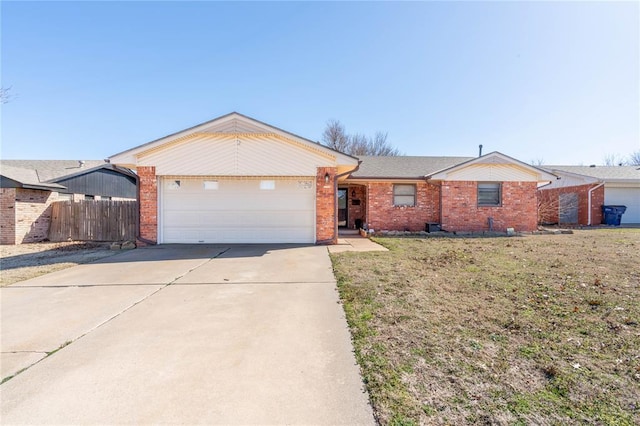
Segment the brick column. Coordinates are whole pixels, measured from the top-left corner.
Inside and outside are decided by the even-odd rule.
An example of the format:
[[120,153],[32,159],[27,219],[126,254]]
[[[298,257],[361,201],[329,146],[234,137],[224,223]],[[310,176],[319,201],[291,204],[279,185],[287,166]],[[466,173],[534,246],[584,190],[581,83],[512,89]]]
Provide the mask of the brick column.
[[140,227],[140,236],[143,240],[142,243],[148,243],[157,244],[157,228],[158,222],[157,217],[157,207],[158,203],[157,190],[157,179],[154,166],[145,167],[137,167],[137,172],[139,179],[139,191],[140,215],[139,219]]
[[[318,167],[316,179],[316,244],[337,244],[336,219],[336,196],[335,191],[336,187],[335,182],[336,168],[332,167]],[[325,182],[325,175],[329,174],[329,183]]]
[[58,192],[18,188],[15,194],[15,243],[18,244],[43,241],[47,239],[51,220],[52,208],[50,204],[58,199]]
[[15,213],[15,204],[16,192],[15,188],[0,188],[0,244],[16,244],[15,223],[16,216]]

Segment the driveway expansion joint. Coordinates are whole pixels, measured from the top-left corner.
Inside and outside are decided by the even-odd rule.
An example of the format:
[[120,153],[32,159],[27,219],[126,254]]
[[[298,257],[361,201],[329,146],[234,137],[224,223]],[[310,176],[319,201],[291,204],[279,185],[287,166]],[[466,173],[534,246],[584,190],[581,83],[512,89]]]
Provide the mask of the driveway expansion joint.
[[26,371],[35,365],[50,357],[70,345],[118,317],[132,308],[141,303],[168,286],[168,284],[159,288],[155,291],[146,296],[107,319],[80,335],[65,342],[55,349],[43,352],[38,351],[33,353],[43,353],[46,355],[39,360],[27,366],[9,377],[2,378],[1,384],[3,384]]
[[180,279],[184,277],[199,268],[205,265],[215,259],[219,257],[230,250],[231,248],[229,247],[214,256],[211,257],[189,270],[173,279],[172,281],[163,286],[160,290],[161,290],[175,283]]

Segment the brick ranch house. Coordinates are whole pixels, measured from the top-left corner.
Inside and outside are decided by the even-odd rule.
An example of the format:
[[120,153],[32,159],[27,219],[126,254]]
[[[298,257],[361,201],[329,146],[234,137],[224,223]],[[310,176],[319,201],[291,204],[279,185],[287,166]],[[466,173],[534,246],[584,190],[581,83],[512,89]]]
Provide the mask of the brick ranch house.
[[622,224],[640,224],[640,166],[544,166],[544,168],[561,179],[539,188],[540,218],[540,223],[559,223],[565,225],[583,225],[588,226],[597,225],[602,222],[602,205],[623,205],[627,208],[621,219]]
[[555,175],[496,152],[476,158],[440,157],[352,157],[317,143],[235,112],[111,156],[110,162],[121,167],[135,169],[139,177],[140,239],[142,243],[305,243],[336,244],[339,226],[352,227],[361,226],[377,230],[424,231],[426,223],[437,223],[446,231],[471,231],[515,229],[519,231],[534,231],[537,226],[537,186],[556,179]]
[[135,200],[137,196],[137,176],[131,171],[118,168],[101,160],[0,160],[0,244],[17,244],[41,241],[47,239],[51,217],[51,203],[58,201],[98,200],[102,199],[117,200]]

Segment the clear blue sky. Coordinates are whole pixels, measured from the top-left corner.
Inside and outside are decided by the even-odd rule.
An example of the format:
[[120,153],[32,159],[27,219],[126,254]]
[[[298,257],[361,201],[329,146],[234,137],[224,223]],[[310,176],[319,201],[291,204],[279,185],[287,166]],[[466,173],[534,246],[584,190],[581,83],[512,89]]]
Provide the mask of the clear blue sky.
[[327,119],[340,119],[350,132],[388,131],[389,141],[407,155],[476,155],[480,143],[486,152],[497,150],[527,162],[541,159],[547,164],[601,164],[607,155],[626,155],[640,149],[640,8],[638,2],[536,2],[310,3],[130,2],[1,2],[1,82],[15,97],[2,107],[2,158],[100,159],[235,110],[307,138],[319,141]]

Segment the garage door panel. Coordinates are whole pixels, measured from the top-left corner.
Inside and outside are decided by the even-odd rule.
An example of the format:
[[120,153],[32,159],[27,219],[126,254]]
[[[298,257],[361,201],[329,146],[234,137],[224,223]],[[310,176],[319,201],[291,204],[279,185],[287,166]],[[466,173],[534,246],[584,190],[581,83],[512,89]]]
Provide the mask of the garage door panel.
[[161,227],[162,231],[162,242],[169,243],[263,243],[280,242],[311,243],[315,241],[315,196],[314,177],[289,180],[267,179],[266,189],[261,189],[260,180],[220,180],[213,184],[205,185],[206,178],[190,178],[173,177],[163,179]]
[[165,238],[166,242],[193,243],[269,243],[277,242],[282,243],[300,243],[300,234],[306,234],[306,238],[313,239],[313,233],[305,229],[288,229],[286,230],[274,229],[270,231],[262,228],[249,228],[233,230],[220,228],[218,229],[208,229],[203,231],[192,229],[169,229]]
[[212,211],[241,211],[245,210],[254,211],[271,211],[294,210],[300,209],[301,205],[307,206],[313,202],[314,197],[307,194],[297,194],[291,191],[290,193],[270,194],[254,193],[256,194],[237,194],[221,193],[217,194],[201,193],[203,194],[168,193],[164,202],[164,207],[165,211],[185,211],[189,210]]
[[278,228],[295,227],[313,227],[314,223],[313,219],[308,213],[308,211],[300,211],[280,212],[274,216],[272,211],[262,211],[241,212],[231,211],[201,212],[185,211],[166,211],[164,216],[166,223],[170,223],[172,227],[191,228],[200,229],[204,227],[228,226],[236,226],[240,227],[251,226],[258,220],[260,227],[274,227]]
[[631,188],[627,187],[623,188],[607,187],[605,185],[605,205],[624,205],[628,207],[621,219],[621,223],[640,223],[640,188]]

